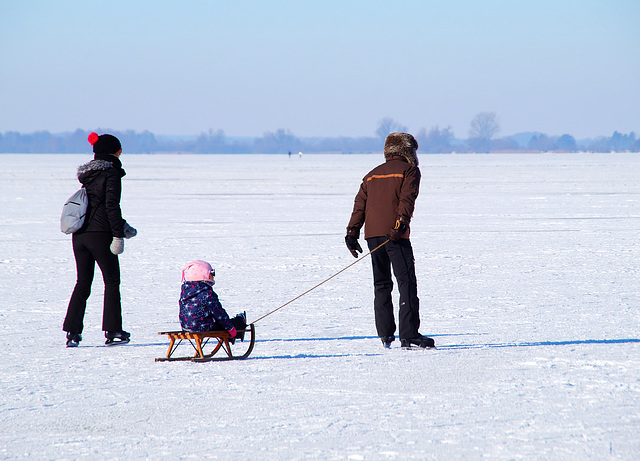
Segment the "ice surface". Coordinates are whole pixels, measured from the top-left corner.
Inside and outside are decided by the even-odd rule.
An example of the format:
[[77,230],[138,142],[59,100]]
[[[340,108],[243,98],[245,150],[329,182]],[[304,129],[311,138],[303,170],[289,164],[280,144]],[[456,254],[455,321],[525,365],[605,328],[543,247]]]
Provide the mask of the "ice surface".
[[343,244],[345,229],[361,177],[383,159],[380,155],[232,156],[228,155],[124,155],[123,216],[140,232],[127,242],[121,260],[124,327],[133,334],[130,345],[106,348],[101,330],[102,280],[98,270],[85,321],[84,339],[78,348],[67,350],[61,325],[76,276],[70,238],[59,232],[59,213],[66,198],[78,188],[74,169],[91,158],[87,155],[2,155],[0,174],[0,316],[2,357],[0,368],[0,459],[396,459],[640,459],[640,233],[640,154],[466,155],[421,155],[422,184],[412,228],[421,303],[422,333],[435,337],[438,351],[403,351],[396,340],[391,350],[383,349],[373,327],[371,267],[368,258],[290,305],[256,323],[257,345],[247,361],[208,363],[153,362],[166,353],[167,341],[156,332],[179,328],[177,303],[182,265],[192,259],[208,259],[216,269],[216,290],[230,315],[245,310],[251,322],[349,265],[354,260]]

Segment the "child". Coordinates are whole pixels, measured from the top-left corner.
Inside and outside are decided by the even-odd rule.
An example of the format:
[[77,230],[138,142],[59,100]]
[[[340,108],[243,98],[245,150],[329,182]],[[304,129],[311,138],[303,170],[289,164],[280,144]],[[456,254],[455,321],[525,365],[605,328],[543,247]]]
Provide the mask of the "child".
[[192,332],[205,331],[226,330],[234,343],[237,334],[240,340],[244,340],[244,332],[237,333],[237,330],[244,330],[246,326],[246,313],[239,314],[231,320],[223,308],[216,294],[213,290],[215,272],[209,263],[199,260],[188,263],[183,269],[181,293],[179,303],[180,308],[179,317],[183,330]]

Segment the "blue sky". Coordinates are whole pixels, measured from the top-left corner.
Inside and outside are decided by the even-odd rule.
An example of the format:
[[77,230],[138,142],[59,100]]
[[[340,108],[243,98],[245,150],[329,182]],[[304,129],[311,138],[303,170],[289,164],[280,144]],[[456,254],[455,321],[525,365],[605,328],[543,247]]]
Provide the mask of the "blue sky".
[[298,136],[372,136],[382,118],[391,117],[414,133],[423,128],[451,126],[457,138],[466,138],[472,118],[479,112],[496,112],[501,126],[500,137],[525,131],[539,131],[554,135],[569,133],[578,138],[611,134],[614,130],[640,133],[640,0],[554,0],[332,1],[179,1],[0,0],[0,131],[43,131],[60,132],[82,129],[148,130],[157,134],[190,135],[222,128],[228,136],[256,136],[283,128]]

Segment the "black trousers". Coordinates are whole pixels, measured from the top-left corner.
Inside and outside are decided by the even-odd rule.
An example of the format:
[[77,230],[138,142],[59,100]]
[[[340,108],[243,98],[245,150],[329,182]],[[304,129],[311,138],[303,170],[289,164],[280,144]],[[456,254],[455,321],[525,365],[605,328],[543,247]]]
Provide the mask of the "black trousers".
[[63,326],[64,331],[75,333],[83,333],[83,320],[85,313],[87,301],[90,295],[95,269],[96,262],[102,273],[105,287],[104,294],[102,331],[122,331],[122,323],[120,285],[120,272],[118,256],[111,253],[110,248],[112,237],[111,232],[86,232],[81,234],[73,234],[72,240],[77,272],[77,281],[70,300]]
[[[393,310],[392,295],[393,284],[391,271],[392,267],[398,285],[399,295],[399,337],[403,339],[414,338],[419,335],[420,320],[419,311],[419,299],[417,295],[417,282],[415,272],[415,265],[412,247],[409,239],[400,239],[396,241],[391,241],[371,254],[374,284],[374,309],[377,332],[380,337],[395,335],[396,327]],[[367,239],[368,248],[372,250],[384,242],[387,237],[375,237]]]

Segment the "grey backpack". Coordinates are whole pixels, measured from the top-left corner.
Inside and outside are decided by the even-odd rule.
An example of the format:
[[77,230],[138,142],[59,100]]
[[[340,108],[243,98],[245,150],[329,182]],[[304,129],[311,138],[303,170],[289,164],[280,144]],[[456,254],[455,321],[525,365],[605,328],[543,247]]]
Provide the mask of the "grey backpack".
[[66,234],[72,234],[81,228],[84,223],[88,205],[88,198],[86,189],[82,187],[77,191],[64,204],[60,220],[60,227],[62,232]]

